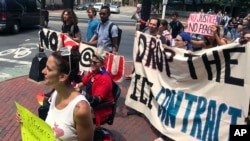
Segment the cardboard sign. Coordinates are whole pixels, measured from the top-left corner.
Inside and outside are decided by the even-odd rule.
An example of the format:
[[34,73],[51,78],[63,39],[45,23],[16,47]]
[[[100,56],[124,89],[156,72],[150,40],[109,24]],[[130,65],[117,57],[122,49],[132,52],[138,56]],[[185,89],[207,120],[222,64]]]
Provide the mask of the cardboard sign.
[[213,36],[213,31],[210,30],[210,26],[215,25],[216,25],[217,21],[216,23],[217,15],[207,14],[195,13],[193,13],[189,15],[186,31],[187,32],[196,34],[207,35]]
[[55,141],[54,133],[51,127],[41,119],[24,107],[18,103],[15,103],[16,106],[19,114],[22,121],[21,127],[21,131],[22,141]]

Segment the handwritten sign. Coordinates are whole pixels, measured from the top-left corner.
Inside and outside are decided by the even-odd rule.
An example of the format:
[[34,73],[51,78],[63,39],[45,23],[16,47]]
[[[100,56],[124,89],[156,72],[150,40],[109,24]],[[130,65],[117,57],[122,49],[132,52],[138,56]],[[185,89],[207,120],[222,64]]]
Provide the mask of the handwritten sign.
[[210,26],[215,25],[216,25],[217,21],[216,23],[217,15],[205,14],[197,13],[193,13],[191,14],[190,15],[188,19],[188,23],[187,23],[188,25],[186,29],[186,32],[197,34],[206,35],[213,35],[213,31],[210,30]]
[[53,131],[49,125],[47,124],[41,119],[24,107],[19,104],[20,103],[15,102],[17,109],[20,115],[21,120],[22,118],[21,131],[22,141],[55,141],[54,135]]

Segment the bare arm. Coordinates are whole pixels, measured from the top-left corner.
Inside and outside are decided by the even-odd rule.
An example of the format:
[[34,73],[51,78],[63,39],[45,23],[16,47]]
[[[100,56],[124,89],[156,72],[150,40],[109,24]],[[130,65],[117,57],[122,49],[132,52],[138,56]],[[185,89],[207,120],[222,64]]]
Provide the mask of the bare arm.
[[79,43],[81,39],[81,35],[79,31],[77,34],[76,32],[73,38],[72,36],[72,40],[73,40]]
[[226,42],[220,38],[220,37],[217,33],[217,28],[219,27],[215,26],[211,26],[210,29],[213,31],[215,39],[216,39],[217,45],[222,45],[226,44]]
[[74,110],[74,119],[76,126],[77,133],[78,137],[78,141],[91,141],[93,140],[94,132],[94,126],[92,118],[92,116],[91,112],[90,107],[86,101],[80,101],[76,106]]
[[118,44],[117,46],[118,42],[118,37],[113,37],[112,40],[112,52],[113,54],[117,54],[118,50]]
[[191,40],[191,45],[194,46],[205,48],[206,46],[205,41],[203,41]]
[[97,39],[97,35],[95,33],[90,40],[89,42],[82,41],[82,43],[88,44],[89,45],[96,46],[98,41]]

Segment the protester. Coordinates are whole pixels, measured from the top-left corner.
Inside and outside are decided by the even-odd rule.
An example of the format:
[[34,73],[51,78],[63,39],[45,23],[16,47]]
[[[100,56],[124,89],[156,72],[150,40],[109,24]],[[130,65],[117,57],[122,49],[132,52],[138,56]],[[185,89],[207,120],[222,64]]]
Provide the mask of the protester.
[[[204,40],[204,35],[200,34],[190,34],[191,38],[191,40],[201,41]],[[193,51],[197,51],[202,49],[202,47],[198,46],[196,46],[192,45]]]
[[168,45],[171,45],[172,37],[171,33],[169,32],[168,27],[169,26],[167,21],[165,20],[161,20],[160,25],[158,31],[160,32],[158,33],[165,37],[166,40],[170,42],[169,43]]
[[[69,141],[89,141],[93,140],[94,130],[90,106],[86,98],[77,91],[71,85],[71,81],[75,80],[78,76],[78,72],[79,70],[77,66],[79,66],[80,54],[78,50],[78,47],[68,48],[65,47],[60,51],[53,52],[49,57],[45,67],[42,72],[45,77],[44,83],[49,86],[55,89],[50,99],[50,106],[47,118],[46,119],[46,123],[51,126],[54,132],[56,140]],[[21,120],[19,115],[17,112],[17,120],[19,121]]]
[[98,25],[100,23],[99,19],[96,18],[96,9],[94,7],[90,6],[87,8],[87,13],[89,18],[88,22],[87,33],[86,38],[86,42],[89,42],[95,33]]
[[243,26],[240,24],[239,24],[236,29],[236,31],[235,35],[236,39],[230,42],[234,42],[238,43],[240,39],[243,35]]
[[245,44],[249,42],[250,42],[250,30],[245,30],[244,32],[243,30],[242,36],[239,40],[240,45],[241,44]]
[[247,19],[243,19],[242,23],[243,27],[243,31],[247,31],[250,30],[249,21]]
[[178,19],[178,13],[176,12],[175,11],[172,15],[172,20],[169,25],[170,25],[171,29],[172,38],[174,38],[172,39],[176,38],[177,35],[184,30],[184,26],[183,25]]
[[[163,46],[170,46],[170,42],[171,42],[170,40],[166,40],[166,38],[161,34],[159,34],[160,21],[161,20],[155,17],[151,17],[148,22],[148,27],[147,25],[148,29],[143,33],[148,33],[148,34],[156,37],[160,39],[162,43]],[[126,80],[130,80],[132,78],[134,70],[133,69],[132,74],[126,75],[125,78]]]
[[182,48],[186,50],[193,51],[193,49],[191,45],[191,39],[190,35],[186,32],[181,32],[180,35],[179,33],[175,39],[175,46],[179,48]]
[[[235,17],[233,17],[229,20],[228,25],[227,27],[229,32],[231,36],[231,38],[229,39],[234,40],[235,30],[234,26],[235,27],[234,23],[235,25],[236,21]],[[226,37],[225,36],[225,38],[226,38]]]
[[223,37],[226,38],[228,33],[228,23],[230,19],[230,18],[227,13],[228,12],[225,12],[222,19],[221,23],[223,27]]
[[199,46],[203,48],[204,49],[215,47],[221,45],[227,44],[227,40],[224,38],[220,37],[220,27],[218,26],[211,26],[210,29],[211,31],[212,29],[213,35],[209,36],[211,35],[206,35],[204,36],[204,40],[200,41],[192,40],[191,41],[192,46]]
[[63,23],[62,27],[61,28],[61,32],[67,35],[68,36],[73,40],[77,42],[80,42],[81,40],[81,34],[79,28],[77,24],[78,24],[78,19],[76,15],[72,9],[66,9],[62,12],[61,17],[61,19]]
[[118,50],[118,27],[116,26],[112,26],[111,33],[111,37],[110,39],[109,32],[110,32],[109,30],[110,24],[113,22],[109,19],[110,15],[110,8],[107,6],[103,6],[100,11],[99,13],[101,21],[97,27],[97,30],[95,34],[89,42],[88,44],[92,44],[97,42],[97,48],[101,48],[100,47],[104,48],[105,51],[110,52],[116,54],[117,54]]
[[91,63],[91,70],[82,78],[82,82],[78,84],[76,88],[79,90],[84,86],[86,91],[86,97],[88,100],[93,110],[95,121],[96,126],[99,127],[108,117],[112,112],[112,108],[113,107],[109,106],[102,108],[95,109],[95,107],[104,102],[114,102],[114,98],[112,92],[112,80],[110,76],[106,71],[104,67],[105,59],[105,54],[103,51],[99,51],[99,52],[93,55]]

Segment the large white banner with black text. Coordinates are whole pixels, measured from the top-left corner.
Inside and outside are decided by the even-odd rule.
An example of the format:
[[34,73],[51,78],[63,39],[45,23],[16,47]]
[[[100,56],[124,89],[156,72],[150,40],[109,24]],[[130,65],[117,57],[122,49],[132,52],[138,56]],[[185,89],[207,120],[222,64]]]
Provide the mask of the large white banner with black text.
[[[41,29],[38,34],[39,38],[39,44],[41,48],[52,51],[58,51],[60,48],[68,46],[73,46],[77,45],[81,54],[80,66],[80,70],[87,71],[89,70],[91,63],[92,55],[95,53],[96,47],[81,43],[78,43],[72,40],[71,38],[60,32],[45,28]],[[110,74],[113,80],[117,82],[121,82],[123,79],[124,72],[125,60],[124,56],[119,55],[115,55],[111,53],[106,52],[106,56],[107,58],[105,63],[105,67],[106,69]]]
[[134,44],[133,58],[134,62],[135,72],[128,91],[125,103],[128,106],[144,114],[155,128],[165,135],[175,140],[182,141],[199,140],[228,141],[229,135],[229,124],[245,124],[244,119],[248,113],[249,98],[250,94],[249,89],[250,71],[250,44],[241,46],[236,43],[233,43],[200,51],[190,54],[185,50],[177,48],[163,49],[160,40],[149,35],[137,32]]

